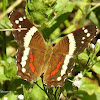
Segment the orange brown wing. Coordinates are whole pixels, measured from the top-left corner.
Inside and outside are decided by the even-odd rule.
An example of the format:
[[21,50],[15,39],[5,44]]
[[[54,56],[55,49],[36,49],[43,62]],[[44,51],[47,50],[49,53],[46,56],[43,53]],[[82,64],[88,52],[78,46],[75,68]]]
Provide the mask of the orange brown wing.
[[[41,65],[43,63],[44,55],[46,49],[46,45],[45,41],[43,37],[38,30],[28,18],[21,13],[17,11],[13,11],[10,16],[9,18],[12,24],[12,28],[17,29],[18,29],[20,30],[13,31],[13,34],[15,39],[19,45],[18,51],[16,57],[17,62],[18,70],[17,74],[21,76],[23,79],[27,79],[29,81],[33,80],[36,81],[38,77],[42,74],[42,70]],[[19,29],[21,28],[25,28],[27,30],[21,30]]]
[[88,47],[88,45],[91,41],[96,35],[97,31],[97,29],[95,25],[89,25],[91,26],[86,26],[79,29],[69,34],[62,39],[54,46],[52,55],[49,62],[46,70],[44,74],[44,83],[48,85],[49,86],[55,86],[55,87],[59,86],[63,86],[64,84],[64,79],[67,78],[68,74],[70,73],[73,68],[74,64],[74,60],[73,56],[75,56],[79,54],[84,51],[84,49]]

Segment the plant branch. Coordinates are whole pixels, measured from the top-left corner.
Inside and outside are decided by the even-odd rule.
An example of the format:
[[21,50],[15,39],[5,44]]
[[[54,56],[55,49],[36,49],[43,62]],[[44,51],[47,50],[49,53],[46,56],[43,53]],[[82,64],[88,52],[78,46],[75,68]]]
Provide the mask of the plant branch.
[[1,19],[9,13],[17,6],[24,0],[18,0],[16,1],[4,12],[0,15],[0,19]]

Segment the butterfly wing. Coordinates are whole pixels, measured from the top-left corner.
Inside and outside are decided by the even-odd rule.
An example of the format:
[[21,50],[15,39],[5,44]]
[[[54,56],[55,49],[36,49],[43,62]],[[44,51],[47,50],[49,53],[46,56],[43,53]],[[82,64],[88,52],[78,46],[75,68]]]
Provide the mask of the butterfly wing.
[[88,47],[88,45],[92,39],[96,36],[97,32],[97,29],[95,25],[89,25],[91,26],[86,26],[79,29],[69,34],[62,39],[55,45],[53,49],[53,53],[48,64],[47,70],[45,71],[44,76],[44,83],[48,85],[49,86],[63,86],[64,84],[64,79],[67,78],[68,75],[71,71],[74,65],[74,60],[73,56],[77,56],[79,54],[84,51],[84,49]]
[[97,27],[94,25],[88,25],[90,26],[85,26],[79,29],[77,29],[77,30],[72,32],[66,36],[61,40],[60,40],[59,44],[58,42],[54,48],[54,52],[53,50],[54,54],[66,54],[73,55],[77,55],[84,51],[85,48],[87,48],[92,39],[97,35]]
[[[41,65],[43,61],[44,57],[45,49],[46,51],[46,46],[45,41],[43,37],[38,30],[28,18],[21,13],[17,11],[13,11],[10,16],[9,18],[12,24],[12,28],[17,29],[19,30],[14,30],[13,33],[15,39],[19,45],[18,52],[17,50],[16,58],[17,62],[18,70],[17,74],[23,78],[23,79],[27,79],[29,81],[34,80],[35,82],[40,75],[41,75],[42,71]],[[21,30],[20,29],[21,28],[27,29],[25,30]]]

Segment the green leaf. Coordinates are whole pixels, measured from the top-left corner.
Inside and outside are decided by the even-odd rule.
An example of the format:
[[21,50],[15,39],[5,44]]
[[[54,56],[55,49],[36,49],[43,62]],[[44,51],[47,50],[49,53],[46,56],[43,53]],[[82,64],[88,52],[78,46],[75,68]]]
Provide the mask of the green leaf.
[[[68,18],[70,13],[65,13],[61,15],[53,22],[53,23],[49,25],[41,31],[43,31],[44,32],[49,34],[46,34],[48,38],[52,32],[58,27],[59,27],[61,23],[62,23]],[[46,38],[46,36],[43,37]]]
[[[94,12],[92,10],[89,16],[89,19],[97,26],[99,27],[99,21],[96,16]],[[95,20],[94,21],[94,19],[95,19]]]
[[32,87],[30,83],[22,79],[14,79],[10,81],[8,89],[12,91],[16,91],[16,93],[21,93],[22,95],[23,91],[23,85],[26,89],[30,89],[28,88]]
[[3,18],[5,19],[0,20],[0,29],[7,29],[11,28],[11,25],[9,20],[8,17]]
[[[50,5],[49,7],[44,4],[43,3],[41,0],[36,0],[38,1],[34,0],[28,0],[28,2],[26,6],[26,13],[29,17],[30,19],[35,21],[37,24],[41,24],[42,28],[43,26],[42,33],[44,32],[49,34],[47,34],[49,38],[49,36],[56,28],[60,26],[60,24],[64,22],[68,17],[69,16],[69,12],[73,12],[71,11],[73,10],[75,5],[66,3],[70,0],[65,1],[67,0],[57,0],[57,4],[56,2],[52,7]],[[35,4],[35,2],[38,3],[39,9],[36,5],[38,4]],[[58,14],[54,15],[54,12]],[[46,39],[45,35],[44,38]],[[42,4],[42,8],[41,6]]]
[[4,97],[6,97],[9,99],[7,100],[17,100],[18,95],[13,93],[14,92],[11,92],[5,95],[3,95],[5,96],[1,99],[5,100],[4,99]]
[[100,62],[98,62],[91,68],[93,69],[95,73],[100,74]]
[[[44,91],[39,88],[35,83],[31,93],[30,92],[30,96],[34,99],[33,100],[39,99],[37,100],[42,100],[46,98],[46,95]],[[37,84],[39,84],[40,87],[43,88],[42,80],[39,78],[39,81],[38,79]],[[39,92],[36,92],[37,91]]]
[[[45,7],[46,7],[41,0],[28,0],[28,7],[30,10],[39,11],[45,11]],[[37,5],[38,5],[38,6],[37,7]]]
[[57,0],[43,0],[44,4],[50,7],[55,5]]
[[8,78],[4,75],[4,66],[2,65],[6,65],[6,62],[2,60],[0,62],[1,66],[0,64],[0,81],[6,80],[10,79]]
[[100,93],[100,88],[98,84],[94,81],[88,78],[83,77],[81,80],[83,84],[81,86],[79,89],[80,90],[86,91],[87,93],[91,95],[92,94],[95,92],[96,92]]
[[85,51],[80,54],[78,56],[80,60],[88,61],[89,57],[90,56],[88,56],[86,51]]
[[[26,5],[26,9],[25,10],[27,15],[31,21],[35,21],[35,23],[40,24],[42,24],[46,19],[45,20],[46,10],[47,10],[45,5],[44,4],[41,0],[28,0],[28,3]],[[37,5],[38,5],[38,6],[37,7]]]
[[4,75],[0,75],[0,81],[10,80],[8,79],[10,78],[8,78]]
[[71,25],[66,29],[65,29],[63,33],[66,34],[67,34],[75,30],[75,25]]
[[[29,98],[29,100],[45,100],[47,97],[44,91],[39,88],[35,83],[33,87],[33,89],[32,87],[29,91],[24,88],[25,98]],[[38,85],[42,88],[43,88],[43,86],[41,78],[39,78],[37,82]]]
[[68,1],[70,0],[57,0],[57,5],[55,7],[55,11],[60,13],[61,14],[65,13],[66,12],[72,12],[73,9],[75,5],[73,4],[68,4]]
[[64,87],[66,89],[67,93],[72,93],[73,89],[72,82],[70,82],[70,81],[66,79]]
[[14,58],[10,57],[6,60],[8,61],[3,61],[2,59],[1,63],[3,67],[4,65],[4,73],[6,76],[7,77],[11,78],[16,77],[17,68],[16,65],[16,60]]
[[54,40],[56,39],[54,38],[57,38],[60,34],[60,28],[57,28],[50,36],[51,39]]
[[81,100],[99,100],[100,98],[100,93],[95,92],[91,95],[89,95],[86,91],[82,91],[80,90],[76,93],[76,97],[77,97]]
[[32,17],[35,21],[36,22],[37,20],[37,23],[41,22],[45,20],[45,16],[38,11],[33,12],[35,13],[31,12],[30,15],[30,16],[34,16]]

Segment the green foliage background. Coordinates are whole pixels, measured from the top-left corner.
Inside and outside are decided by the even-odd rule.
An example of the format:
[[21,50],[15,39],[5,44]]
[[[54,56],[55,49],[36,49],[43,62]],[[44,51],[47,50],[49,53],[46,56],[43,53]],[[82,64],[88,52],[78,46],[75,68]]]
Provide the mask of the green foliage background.
[[[77,57],[75,57],[76,64],[75,65],[74,71],[75,73],[71,75],[68,79],[74,79],[75,75],[79,72],[82,71],[84,76],[81,80],[83,83],[79,89],[78,89],[72,85],[72,83],[67,80],[65,82],[65,86],[61,88],[59,87],[55,88],[48,88],[42,83],[42,79],[40,77],[36,83],[32,82],[28,82],[22,79],[16,75],[17,69],[15,56],[18,46],[11,33],[13,32],[9,31],[4,32],[0,31],[0,100],[4,100],[4,97],[8,97],[8,100],[17,100],[19,94],[23,94],[25,100],[57,100],[65,98],[66,100],[70,100],[74,99],[79,100],[99,100],[100,98],[100,43],[96,43],[96,39],[100,39],[100,35],[96,36],[98,37],[92,41],[92,42],[96,44],[94,50],[90,49],[86,50]],[[23,0],[23,2],[22,2],[16,6],[13,10],[17,10],[21,12],[26,14],[29,19],[36,25],[41,32],[46,41],[47,44],[52,43],[54,44],[58,42],[62,37],[75,30],[78,28],[82,27],[84,25],[88,25],[92,23],[95,24],[100,30],[100,3],[96,0],[27,0]],[[5,16],[1,18],[1,14],[2,16],[6,11],[15,1],[16,0],[3,0],[1,1],[0,2],[0,29],[9,29],[11,28],[11,24],[9,20],[9,13],[5,13],[7,14]],[[6,93],[7,90],[10,93]]]

